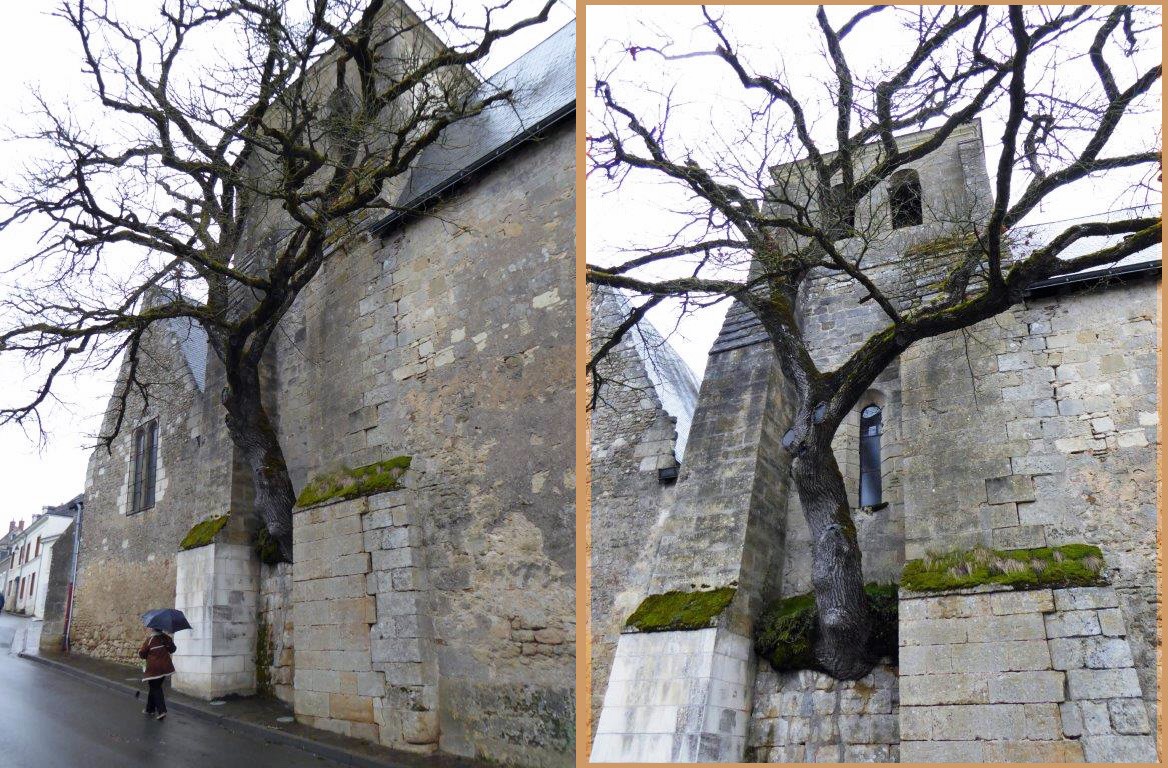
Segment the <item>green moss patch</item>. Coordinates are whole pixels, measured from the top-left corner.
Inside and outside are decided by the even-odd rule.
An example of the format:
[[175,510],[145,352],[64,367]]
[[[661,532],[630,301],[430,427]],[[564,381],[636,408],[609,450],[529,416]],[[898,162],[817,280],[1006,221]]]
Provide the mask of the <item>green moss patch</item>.
[[[755,647],[760,656],[767,659],[777,671],[794,671],[806,669],[821,669],[813,653],[818,634],[818,615],[814,594],[808,593],[780,599],[765,609],[755,627]],[[869,638],[868,649],[874,658],[890,657],[896,663],[898,651],[898,589],[896,584],[869,583],[865,588],[874,616],[873,630]]]
[[209,518],[195,524],[184,537],[179,545],[179,549],[184,551],[212,544],[217,533],[225,527],[229,518],[228,514]]
[[412,460],[411,456],[399,456],[390,459],[354,469],[343,468],[339,471],[320,475],[307,484],[297,499],[297,506],[304,507],[318,504],[328,501],[341,501],[399,489],[401,478],[409,468]]
[[1010,550],[995,550],[980,546],[970,550],[928,555],[905,563],[901,584],[908,590],[925,592],[957,589],[989,584],[997,584],[1020,589],[1051,587],[1094,586],[1106,583],[1101,574],[1104,564],[1101,549],[1084,543],[1059,546]]
[[731,602],[736,592],[734,587],[724,587],[719,589],[692,592],[672,591],[647,597],[626,621],[626,626],[644,632],[683,630],[695,630],[712,626],[717,618]]
[[931,240],[910,244],[905,250],[905,255],[909,257],[938,256],[967,251],[979,242],[973,233],[955,233],[941,236]]
[[285,561],[277,541],[272,537],[265,524],[261,521],[253,537],[253,547],[260,561],[268,565],[274,565]]

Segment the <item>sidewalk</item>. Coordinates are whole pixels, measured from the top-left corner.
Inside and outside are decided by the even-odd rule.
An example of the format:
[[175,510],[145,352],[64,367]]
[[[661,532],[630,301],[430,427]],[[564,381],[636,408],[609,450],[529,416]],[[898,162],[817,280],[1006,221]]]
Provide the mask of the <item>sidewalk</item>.
[[[484,768],[484,762],[447,755],[422,755],[395,750],[313,728],[292,721],[292,709],[278,700],[259,697],[228,697],[214,704],[179,693],[168,688],[166,694],[169,709],[183,712],[215,723],[228,730],[261,738],[271,742],[289,745],[342,764],[367,768]],[[65,654],[37,655],[34,648],[17,654],[22,658],[47,666],[90,683],[132,695],[138,691],[145,692],[138,668],[83,656]]]

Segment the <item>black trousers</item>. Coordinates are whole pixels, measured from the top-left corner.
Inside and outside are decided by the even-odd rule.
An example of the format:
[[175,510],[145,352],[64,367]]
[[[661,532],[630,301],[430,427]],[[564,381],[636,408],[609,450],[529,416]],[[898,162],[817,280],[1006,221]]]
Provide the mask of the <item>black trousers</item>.
[[149,688],[146,706],[146,712],[153,714],[159,714],[167,712],[163,689],[165,678],[157,678],[148,681]]

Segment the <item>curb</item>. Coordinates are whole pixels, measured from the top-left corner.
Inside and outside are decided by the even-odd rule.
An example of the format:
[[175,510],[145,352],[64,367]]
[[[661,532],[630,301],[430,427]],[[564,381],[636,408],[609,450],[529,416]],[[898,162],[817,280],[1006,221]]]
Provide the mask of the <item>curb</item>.
[[[309,753],[341,764],[363,768],[387,768],[395,764],[380,761],[277,729],[235,719],[225,715],[219,715],[180,701],[170,700],[167,707],[218,725],[230,731],[261,738],[267,741],[294,747]],[[58,661],[21,652],[16,655],[95,685],[128,694],[139,693],[139,689],[69,665]]]

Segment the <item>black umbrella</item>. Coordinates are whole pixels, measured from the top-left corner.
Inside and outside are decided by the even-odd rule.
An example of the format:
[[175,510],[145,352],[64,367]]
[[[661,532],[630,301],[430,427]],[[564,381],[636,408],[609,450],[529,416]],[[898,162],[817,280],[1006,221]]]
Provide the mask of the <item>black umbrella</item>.
[[141,615],[146,628],[155,629],[173,635],[175,632],[192,628],[182,611],[171,608],[150,610]]

